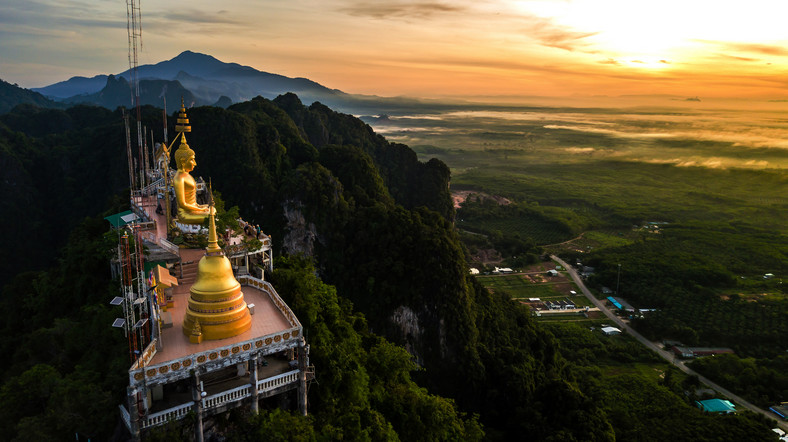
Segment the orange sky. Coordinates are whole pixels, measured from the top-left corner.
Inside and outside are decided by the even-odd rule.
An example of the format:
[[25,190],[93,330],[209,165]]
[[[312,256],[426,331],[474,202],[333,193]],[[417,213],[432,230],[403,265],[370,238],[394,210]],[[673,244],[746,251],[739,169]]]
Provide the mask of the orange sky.
[[[164,0],[157,2],[141,2],[143,30],[140,64],[160,62],[186,50],[210,54],[223,61],[234,62],[277,74],[306,77],[344,92],[393,96],[539,95],[544,96],[662,94],[691,97],[751,97],[761,99],[788,99],[788,26],[784,25],[788,5],[772,0],[731,1],[553,0],[517,1],[468,0],[398,1],[311,0],[294,2],[238,0],[230,2]],[[89,76],[128,69],[125,5],[107,1],[79,2],[8,0],[0,9],[0,78],[24,87],[41,87],[76,75]]]

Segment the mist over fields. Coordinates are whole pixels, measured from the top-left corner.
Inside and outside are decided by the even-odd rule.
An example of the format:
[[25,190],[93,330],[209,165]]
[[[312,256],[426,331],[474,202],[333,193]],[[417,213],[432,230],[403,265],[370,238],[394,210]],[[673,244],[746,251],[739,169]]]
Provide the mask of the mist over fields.
[[788,121],[783,110],[787,103],[765,102],[758,109],[728,108],[742,103],[707,103],[674,99],[659,106],[573,108],[575,107],[459,106],[420,111],[415,109],[394,110],[389,116],[361,117],[387,139],[409,145],[426,157],[436,156],[447,162],[456,175],[480,160],[479,153],[504,154],[507,160],[548,161],[555,163],[603,160],[626,161],[712,168],[783,169],[788,167]]

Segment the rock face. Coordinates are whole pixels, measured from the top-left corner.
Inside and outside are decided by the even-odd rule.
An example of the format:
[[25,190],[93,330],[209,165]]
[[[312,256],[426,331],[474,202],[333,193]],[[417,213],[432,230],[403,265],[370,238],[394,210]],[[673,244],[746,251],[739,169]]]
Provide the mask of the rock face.
[[283,252],[286,254],[302,254],[310,257],[314,255],[314,245],[317,234],[315,225],[311,222],[307,223],[302,210],[303,206],[300,202],[292,201],[287,201],[283,207],[283,211],[286,221],[286,232],[283,243]]
[[[401,305],[393,311],[389,317],[389,321],[393,324],[400,335],[401,341],[408,352],[414,357],[417,364],[424,366],[425,361],[423,353],[425,346],[429,339],[425,334],[430,323],[435,323],[430,318],[429,309],[423,309],[419,312],[415,311],[410,306]],[[443,318],[437,319],[437,325],[432,332],[433,336],[437,334],[437,347],[433,346],[438,351],[440,358],[450,358],[452,354],[449,344],[445,322]]]
[[416,358],[416,363],[423,367],[423,359],[418,350],[420,347],[419,342],[423,331],[419,324],[419,319],[417,313],[407,306],[401,305],[393,311],[390,317],[390,321],[397,326],[402,335],[405,348],[412,355]]

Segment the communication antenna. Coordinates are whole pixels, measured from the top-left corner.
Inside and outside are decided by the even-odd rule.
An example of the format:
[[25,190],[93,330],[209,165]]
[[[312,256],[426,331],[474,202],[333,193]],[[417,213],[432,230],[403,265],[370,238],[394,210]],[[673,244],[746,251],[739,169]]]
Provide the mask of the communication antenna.
[[133,168],[134,160],[131,149],[131,144],[129,122],[129,116],[126,112],[124,107],[122,110],[125,127],[126,135],[126,145],[128,162],[129,174],[129,182],[131,194],[133,197],[135,185],[135,176]]
[[147,126],[143,126],[143,132],[142,130],[143,138],[143,142],[144,164],[142,172],[148,181],[151,181],[149,176],[150,168],[149,163],[150,165],[150,159],[148,143],[147,132]]
[[[130,77],[129,83],[131,92],[132,104],[136,109],[137,129],[137,139],[139,159],[139,164],[144,164],[142,132],[141,121],[141,114],[139,98],[138,59],[138,50],[142,45],[142,28],[141,13],[139,2],[134,0],[127,0],[127,18],[129,73]],[[145,188],[145,177],[144,168],[140,167],[140,189]]]
[[168,141],[167,117],[167,110],[166,97],[166,93],[163,97],[164,105],[163,115],[164,129],[164,144],[167,145]]

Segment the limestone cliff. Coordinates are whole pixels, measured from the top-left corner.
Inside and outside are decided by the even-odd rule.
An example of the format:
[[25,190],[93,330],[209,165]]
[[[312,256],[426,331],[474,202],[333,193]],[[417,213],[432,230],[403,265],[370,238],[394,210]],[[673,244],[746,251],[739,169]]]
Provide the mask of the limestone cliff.
[[309,257],[314,256],[314,247],[317,234],[315,224],[311,222],[307,222],[303,213],[303,206],[300,202],[289,200],[283,206],[283,211],[286,222],[284,239],[282,249],[285,254],[301,254]]

